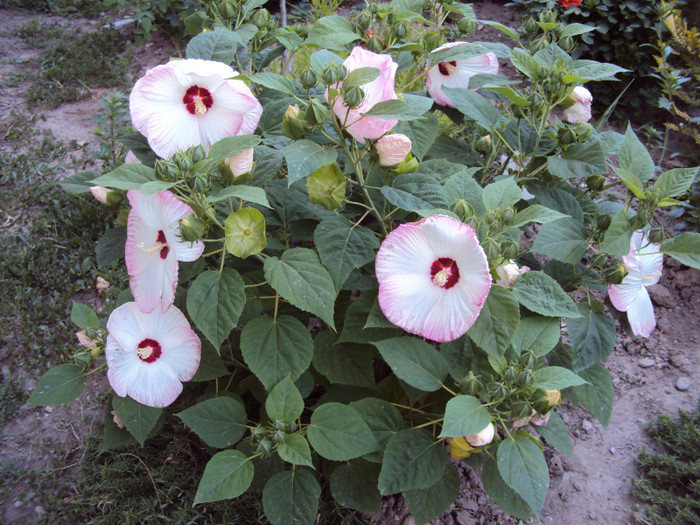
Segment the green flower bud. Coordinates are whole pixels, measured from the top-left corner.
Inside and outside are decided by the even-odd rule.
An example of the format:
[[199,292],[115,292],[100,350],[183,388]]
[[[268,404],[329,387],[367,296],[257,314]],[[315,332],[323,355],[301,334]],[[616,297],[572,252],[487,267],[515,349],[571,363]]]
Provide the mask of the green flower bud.
[[515,216],[515,211],[512,206],[509,206],[501,211],[500,218],[504,225],[506,225],[510,224],[513,220]]
[[417,171],[419,165],[418,160],[409,153],[403,161],[399,165],[391,170],[398,174],[402,174],[411,173]]
[[328,110],[326,106],[316,99],[312,99],[309,105],[304,113],[304,118],[308,124],[312,126],[318,124],[320,124],[325,121],[327,116]]
[[528,386],[532,383],[533,379],[533,375],[531,371],[531,370],[528,369],[521,371],[517,378],[517,381],[520,386]]
[[334,64],[331,64],[322,72],[321,77],[322,82],[327,86],[329,86],[338,82],[340,78],[338,66]]
[[244,258],[261,252],[266,247],[265,228],[265,222],[264,217],[260,211],[254,208],[246,207],[238,210],[237,212],[231,213],[225,222],[225,245],[228,252],[238,257]]
[[605,271],[606,281],[611,284],[617,285],[621,283],[628,274],[629,273],[626,267],[623,264],[617,263],[612,265]]
[[556,23],[557,21],[557,14],[553,11],[548,9],[541,12],[540,11],[539,19],[541,23]]
[[504,399],[510,394],[510,390],[504,383],[500,382],[494,382],[489,389],[489,393],[492,399],[496,400],[499,399]]
[[492,238],[488,238],[482,243],[482,247],[489,261],[490,260],[494,260],[500,257],[501,253],[501,247],[499,242]]
[[573,125],[573,128],[576,134],[577,142],[584,142],[589,139],[592,133],[592,127],[589,123],[578,122]]
[[210,186],[208,177],[203,174],[198,174],[194,179],[193,186],[195,191],[202,193],[207,192]]
[[255,12],[250,21],[259,29],[266,28],[267,25],[271,18],[270,14],[268,10],[263,8]]
[[539,27],[534,19],[530,17],[525,22],[522,27],[525,34],[534,34],[538,32],[539,28]]
[[205,159],[207,154],[206,153],[205,149],[200,145],[199,145],[192,148],[191,153],[192,158],[192,162],[195,163],[199,162]]
[[376,53],[381,53],[384,48],[384,44],[380,37],[376,36],[372,36],[365,44],[366,49]]
[[259,440],[266,436],[268,433],[267,429],[263,426],[261,425],[257,425],[251,432],[252,435],[254,439]]
[[344,92],[343,99],[344,104],[350,108],[354,108],[360,105],[363,101],[365,97],[365,93],[363,89],[359,86],[353,86]]
[[661,228],[654,228],[649,231],[648,239],[651,243],[658,244],[662,243],[664,240],[664,230]]
[[560,128],[557,134],[557,137],[560,145],[568,145],[576,143],[577,139],[575,132],[567,126]]
[[363,30],[367,29],[371,22],[372,18],[370,14],[366,11],[362,11],[356,18],[355,20],[358,26]]
[[300,80],[301,84],[304,89],[312,89],[317,85],[318,81],[318,77],[312,69],[308,68],[302,72],[300,76]]
[[338,77],[339,81],[344,80],[347,76],[348,73],[346,68],[343,64],[339,64],[337,65],[338,73]]
[[268,23],[266,27],[267,31],[269,32],[273,32],[277,29],[278,25],[278,24],[277,20],[273,19],[271,19]]
[[274,423],[274,425],[275,429],[280,430],[284,430],[286,426],[284,421],[281,419],[276,419]]
[[270,455],[273,448],[273,444],[271,440],[266,437],[260,441],[256,451],[264,456]]
[[306,121],[303,116],[300,115],[300,111],[298,105],[289,105],[283,117],[281,128],[282,134],[294,140],[298,140],[308,135],[311,130],[311,126]]
[[596,224],[599,230],[602,231],[606,231],[609,227],[611,223],[611,216],[608,214],[603,214],[598,216],[596,220]]
[[314,204],[318,204],[329,210],[336,209],[341,206],[345,198],[346,185],[347,181],[337,164],[333,163],[322,167],[312,173],[307,182],[307,186],[310,202]]
[[394,27],[393,32],[394,36],[400,39],[406,36],[406,35],[408,31],[406,25],[403,23],[399,23]]
[[285,433],[283,430],[279,430],[275,432],[273,436],[273,440],[277,443],[283,443],[285,440]]
[[477,142],[476,147],[475,146],[476,151],[484,155],[489,155],[492,150],[492,140],[490,135],[485,135],[480,138]]
[[458,385],[460,390],[463,394],[470,395],[477,395],[481,390],[483,388],[481,382],[478,377],[474,375],[472,371],[469,371],[469,373],[459,381]]
[[424,47],[427,52],[433,51],[435,49],[440,46],[442,35],[438,32],[432,32],[425,35],[423,39],[424,43]]
[[254,149],[250,148],[223,160],[220,165],[219,170],[227,184],[240,184],[250,179],[252,175],[254,156]]
[[532,353],[528,351],[520,355],[518,359],[518,363],[522,366],[528,368],[526,369],[531,369],[534,365],[534,357]]
[[512,365],[505,370],[503,378],[508,381],[512,381],[516,378],[517,372],[517,371]]
[[197,242],[202,238],[207,226],[205,221],[195,216],[190,216],[179,220],[180,228],[180,236],[183,241],[190,242]]
[[297,429],[298,427],[296,422],[294,421],[293,421],[287,425],[287,429],[286,430],[290,433],[294,433]]
[[605,184],[605,180],[604,176],[600,175],[592,175],[586,179],[586,184],[589,190],[593,191],[598,192],[602,190]]
[[192,160],[189,155],[183,152],[182,156],[178,159],[176,161],[179,167],[182,172],[191,172],[193,164]]
[[458,24],[458,28],[461,33],[467,35],[473,32],[475,28],[476,24],[473,18],[463,17]]
[[509,260],[516,259],[520,253],[520,249],[519,244],[515,241],[505,241],[502,245],[501,253],[504,259]]
[[575,42],[572,37],[568,36],[565,37],[559,40],[558,44],[562,49],[568,53],[570,53],[574,50],[575,46]]
[[474,215],[474,208],[465,200],[462,199],[455,201],[450,210],[459,217],[462,222],[467,223]]
[[222,0],[218,5],[219,14],[225,18],[234,18],[237,13],[237,7],[235,3],[230,0]]

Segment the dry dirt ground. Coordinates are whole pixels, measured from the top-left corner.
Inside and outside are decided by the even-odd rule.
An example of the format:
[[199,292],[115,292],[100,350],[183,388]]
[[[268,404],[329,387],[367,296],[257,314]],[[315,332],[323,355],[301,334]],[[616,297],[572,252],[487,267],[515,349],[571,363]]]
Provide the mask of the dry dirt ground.
[[[700,393],[699,357],[700,343],[700,272],[690,270],[667,258],[663,279],[651,291],[657,317],[657,328],[649,339],[633,338],[619,331],[618,342],[613,353],[604,363],[613,376],[615,398],[611,421],[605,429],[584,410],[565,402],[559,412],[569,428],[575,455],[569,458],[548,449],[551,483],[539,524],[636,524],[630,490],[636,471],[635,461],[640,447],[655,447],[644,431],[645,425],[661,414],[676,415],[679,408],[689,411],[695,407]],[[0,440],[0,463],[4,469],[13,464],[33,467],[63,465],[55,474],[57,483],[70,483],[83,453],[86,435],[101,431],[102,403],[108,386],[104,378],[94,377],[82,397],[67,407],[43,408],[22,408],[2,429]],[[469,467],[459,466],[463,489],[452,507],[432,523],[436,525],[514,524],[519,522],[502,513],[481,489],[479,478]],[[31,19],[39,17],[45,22],[95,25],[95,21],[71,20],[0,8],[0,77],[23,70],[37,51],[10,34]],[[94,116],[103,92],[96,91],[91,98],[43,112],[40,126],[50,129],[59,139],[93,143]],[[17,487],[0,504],[3,523],[27,523],[40,519],[44,510],[31,499],[14,499],[23,487]],[[132,68],[135,79],[148,68],[179,54],[168,42],[156,36],[153,42],[135,50]],[[377,525],[414,525],[408,509],[400,498],[385,498],[381,516],[370,518]],[[474,5],[477,17],[517,26],[515,13],[501,3],[477,0]],[[8,88],[0,81],[0,130],[9,124],[9,100],[15,107],[22,94],[22,86]],[[489,28],[478,28],[475,38],[493,40],[498,37]],[[6,348],[0,353],[0,364],[4,365],[18,349]],[[35,383],[27,378],[23,387],[29,392]]]

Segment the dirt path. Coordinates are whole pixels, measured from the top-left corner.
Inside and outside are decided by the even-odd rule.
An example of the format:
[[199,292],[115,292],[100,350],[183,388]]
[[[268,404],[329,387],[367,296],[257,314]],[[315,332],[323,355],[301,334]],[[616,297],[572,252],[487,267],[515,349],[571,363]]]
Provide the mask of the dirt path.
[[[667,258],[662,282],[651,290],[659,326],[649,339],[632,338],[620,332],[615,351],[604,363],[613,376],[615,400],[610,424],[605,429],[584,410],[567,403],[559,410],[570,431],[575,457],[568,458],[555,451],[549,450],[551,482],[540,523],[575,525],[581,523],[617,524],[634,523],[632,501],[629,493],[636,470],[635,462],[640,446],[653,447],[643,428],[659,414],[675,415],[678,408],[693,410],[700,394],[699,322],[700,316],[700,272],[685,269]],[[19,465],[26,468],[77,464],[84,449],[85,437],[91,432],[100,432],[103,396],[108,387],[103,377],[94,382],[83,396],[68,407],[50,408],[22,408],[2,428],[0,458],[3,468]],[[16,108],[25,86],[5,82],[11,75],[31,68],[37,52],[11,34],[34,17],[48,23],[66,24],[65,19],[2,9],[0,17],[0,128],[10,125],[9,109]],[[478,477],[466,467],[460,467],[463,488],[453,507],[431,523],[449,525],[518,523],[495,508],[481,488]],[[99,110],[102,91],[96,91],[91,98],[45,111],[38,125],[50,130],[60,139],[93,144],[94,114]],[[26,523],[41,518],[43,509],[25,496],[27,487],[20,484],[0,500],[3,523]],[[157,37],[152,43],[135,50],[132,68],[135,76],[179,52]],[[382,525],[413,524],[407,508],[400,498],[385,498],[382,516],[373,520]],[[515,25],[514,12],[500,3],[479,1],[474,5],[478,17]],[[76,469],[56,471],[56,483],[69,483]],[[15,349],[5,347],[0,355],[0,364],[5,365]],[[22,386],[29,392],[35,382],[27,376]],[[94,21],[70,21],[94,25]]]

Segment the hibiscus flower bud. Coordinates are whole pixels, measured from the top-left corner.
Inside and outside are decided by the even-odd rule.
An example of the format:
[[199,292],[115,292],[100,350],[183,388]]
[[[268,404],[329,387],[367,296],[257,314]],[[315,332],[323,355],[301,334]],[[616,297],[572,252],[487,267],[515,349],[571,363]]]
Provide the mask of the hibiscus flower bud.
[[294,140],[300,139],[308,135],[312,128],[300,113],[298,105],[289,105],[284,115],[281,127],[282,134]]
[[539,27],[534,19],[530,17],[525,22],[522,27],[525,34],[535,34],[539,29]]
[[549,403],[550,407],[554,407],[560,402],[561,398],[561,394],[559,390],[554,389],[550,389],[545,391],[546,398]]
[[362,104],[365,97],[365,93],[363,89],[359,86],[352,86],[348,90],[344,92],[343,99],[346,106],[353,109]]
[[467,201],[463,199],[458,199],[451,207],[451,211],[459,217],[462,222],[467,223],[474,215],[474,209]]
[[251,19],[252,23],[259,29],[265,28],[270,20],[270,14],[268,10],[263,8],[255,12],[255,13]]
[[98,341],[87,336],[86,330],[82,330],[75,333],[76,336],[80,344],[86,348],[91,349],[97,345]]
[[312,69],[308,68],[308,69],[304,70],[300,76],[301,85],[305,89],[312,89],[317,85],[318,81],[318,77],[316,73]]
[[411,173],[417,171],[418,167],[418,160],[409,153],[403,161],[399,165],[391,170],[398,174],[402,174]]
[[366,48],[371,51],[377,53],[381,53],[384,48],[384,44],[380,37],[376,36],[372,36],[366,43]]
[[261,453],[264,457],[271,454],[273,447],[273,442],[269,438],[265,437],[260,442],[257,447],[256,452]]
[[570,98],[575,102],[570,107],[564,110],[563,119],[570,123],[586,123],[592,118],[591,108],[593,97],[589,90],[582,86],[577,86],[574,89],[570,96]]
[[575,132],[571,129],[567,127],[563,127],[558,130],[557,134],[557,138],[560,145],[564,146],[572,144],[578,141]]
[[474,375],[471,370],[467,375],[460,380],[458,385],[462,393],[468,395],[475,395],[479,393],[482,389],[482,385],[478,377]]
[[336,163],[324,166],[314,171],[307,181],[307,186],[310,202],[313,204],[318,204],[330,210],[336,209],[341,206],[345,198],[346,185],[347,181]]
[[495,426],[493,423],[489,423],[483,430],[477,433],[465,436],[465,440],[471,445],[475,447],[479,447],[484,446],[492,442],[494,438],[495,434]]
[[274,433],[273,437],[273,440],[277,443],[283,443],[285,440],[285,434],[283,430],[278,430]]
[[371,15],[365,11],[362,11],[357,17],[355,20],[360,29],[364,30],[365,29],[370,25],[372,18],[371,20]]
[[608,214],[602,214],[604,215],[599,215],[596,220],[596,222],[597,226],[600,231],[606,231],[609,227],[611,223],[612,220],[610,215]]
[[459,31],[466,35],[468,35],[474,31],[476,24],[472,18],[464,17],[459,21],[458,25]]
[[617,263],[612,265],[605,271],[606,281],[611,284],[615,285],[619,285],[628,274],[629,273],[626,267],[623,264]]
[[601,175],[594,175],[586,178],[586,185],[591,191],[598,192],[602,190],[605,184],[605,177]]
[[559,40],[558,44],[562,49],[568,53],[570,53],[574,50],[575,46],[575,42],[572,37],[568,36],[565,37]]
[[519,276],[530,270],[526,265],[521,268],[511,259],[508,263],[500,266],[496,268],[496,272],[500,278],[496,282],[496,283],[506,287],[511,287]]
[[250,148],[231,157],[226,158],[220,165],[220,171],[225,181],[230,184],[239,184],[251,178],[251,173],[253,165],[254,153],[254,149]]
[[394,36],[398,38],[404,38],[408,31],[406,25],[402,22],[401,22],[394,27],[393,32]]
[[190,242],[196,242],[201,239],[206,229],[206,222],[195,216],[191,216],[180,219],[180,236],[183,241]]
[[379,165],[384,167],[397,165],[401,163],[410,151],[412,145],[410,139],[405,135],[397,133],[383,136],[375,142],[375,146],[379,159]]
[[99,186],[90,186],[90,191],[96,200],[105,205],[110,206],[115,206],[119,204],[122,199],[122,195],[118,191],[110,189],[105,187]]
[[492,140],[490,135],[485,135],[480,138],[477,142],[476,147],[475,146],[476,151],[484,155],[488,155],[492,149]]
[[592,133],[592,126],[588,123],[578,122],[573,125],[573,128],[576,134],[577,142],[584,142],[589,139]]

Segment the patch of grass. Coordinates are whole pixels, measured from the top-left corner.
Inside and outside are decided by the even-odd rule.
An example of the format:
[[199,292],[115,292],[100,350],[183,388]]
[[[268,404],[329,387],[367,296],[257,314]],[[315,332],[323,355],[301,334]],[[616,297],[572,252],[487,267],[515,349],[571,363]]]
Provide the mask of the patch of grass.
[[[107,228],[111,218],[91,196],[77,197],[66,194],[56,183],[62,171],[81,167],[78,160],[69,158],[65,144],[55,139],[48,131],[38,132],[33,126],[33,120],[23,115],[15,115],[14,125],[9,126],[6,139],[11,149],[0,151],[0,257],[0,339],[5,345],[8,355],[0,356],[10,367],[20,366],[39,377],[49,365],[62,363],[72,353],[76,343],[75,328],[69,321],[71,303],[76,294],[93,290],[97,272],[95,266],[95,242]],[[125,270],[116,268],[100,273],[112,283],[126,282]],[[17,152],[22,145],[27,145],[23,153]]]
[[60,39],[63,35],[63,30],[57,26],[47,26],[43,24],[37,19],[32,19],[11,34],[20,38],[33,47],[43,47],[57,39]]
[[104,9],[103,2],[96,0],[6,0],[5,5],[11,6],[36,12],[43,12],[62,15],[75,14],[79,14],[86,17],[97,17]]
[[130,60],[126,41],[116,30],[102,29],[95,32],[83,33],[77,30],[73,33],[63,33],[62,37],[53,40],[40,55],[40,68],[27,91],[27,101],[31,104],[39,104],[49,107],[55,107],[63,102],[79,100],[90,95],[91,89],[98,88],[120,87],[125,85]]
[[14,415],[24,402],[27,397],[19,382],[10,375],[2,374],[0,384],[0,431],[5,422]]
[[673,525],[700,524],[700,404],[694,412],[689,413],[679,410],[679,421],[662,414],[655,423],[648,424],[647,431],[655,440],[665,447],[667,453],[659,454],[652,454],[642,451],[638,459],[642,477],[633,481],[633,495],[644,503],[644,513],[655,525]]

